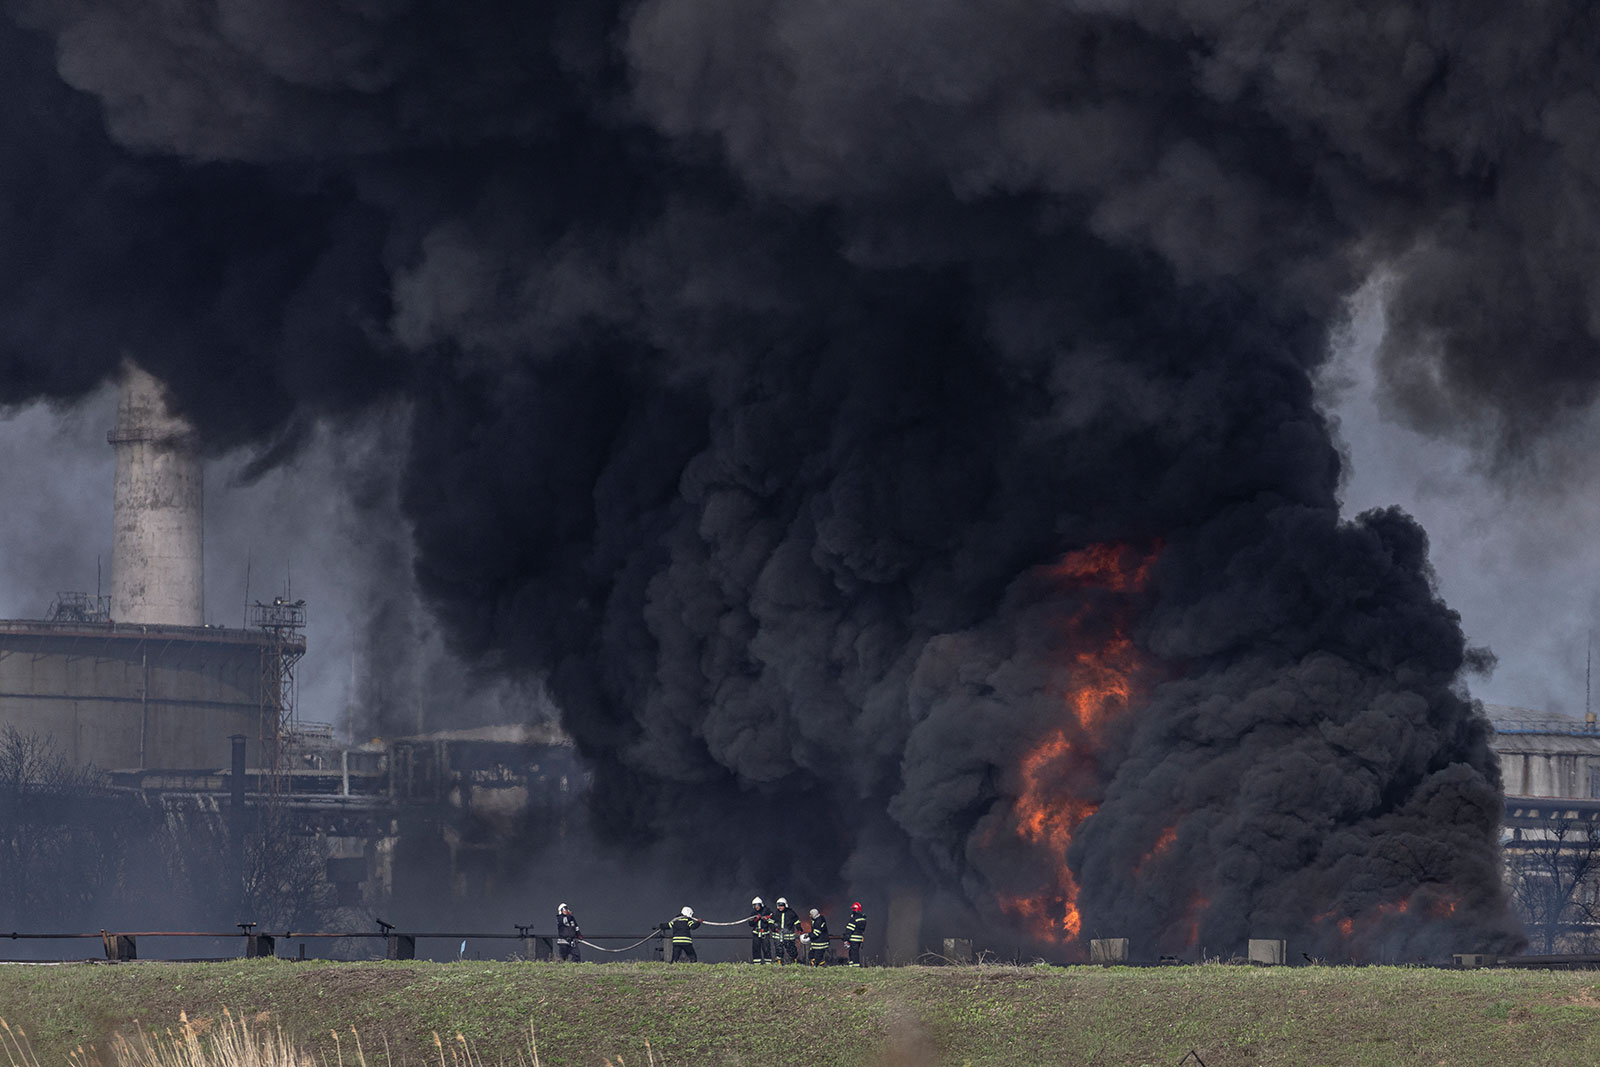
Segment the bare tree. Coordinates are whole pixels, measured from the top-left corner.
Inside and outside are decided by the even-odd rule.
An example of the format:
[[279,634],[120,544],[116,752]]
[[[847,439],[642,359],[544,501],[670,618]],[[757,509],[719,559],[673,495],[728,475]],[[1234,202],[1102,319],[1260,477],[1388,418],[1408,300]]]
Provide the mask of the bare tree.
[[267,820],[262,833],[246,839],[242,894],[250,919],[272,929],[308,929],[321,925],[336,905],[336,889],[327,879],[326,868],[328,851],[324,842],[312,834],[296,832],[290,821],[281,817]]
[[1591,822],[1552,817],[1540,826],[1519,831],[1517,838],[1506,845],[1509,884],[1515,903],[1532,938],[1542,944],[1545,955],[1574,942],[1577,947],[1588,947],[1592,926],[1600,917],[1600,825]]
[[337,892],[327,876],[328,845],[313,827],[283,811],[254,809],[242,839],[243,856],[233,852],[228,821],[200,810],[187,808],[175,813],[161,843],[162,860],[186,896],[194,901],[190,912],[208,924],[225,928],[242,921],[258,923],[262,930],[312,930],[326,923],[335,908]]
[[98,770],[76,767],[59,754],[50,738],[24,734],[9,724],[0,730],[0,913],[19,926],[73,918],[93,907],[118,884],[127,839],[137,828],[141,812],[115,801]]

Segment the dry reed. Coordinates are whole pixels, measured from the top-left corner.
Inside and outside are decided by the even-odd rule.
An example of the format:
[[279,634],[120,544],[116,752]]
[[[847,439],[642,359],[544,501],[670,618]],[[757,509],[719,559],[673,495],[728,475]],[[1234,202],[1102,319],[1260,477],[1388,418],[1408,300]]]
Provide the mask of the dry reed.
[[[339,1031],[329,1031],[334,1044],[334,1061],[306,1052],[280,1027],[254,1027],[224,1007],[218,1024],[206,1018],[194,1023],[181,1011],[177,1027],[151,1033],[138,1026],[132,1038],[116,1034],[109,1045],[113,1067],[345,1067],[343,1037]],[[0,1054],[5,1058],[2,1067],[43,1067],[25,1031],[0,1017]],[[484,1061],[463,1033],[458,1030],[448,1048],[437,1032],[432,1034],[439,1067],[485,1067]],[[515,1067],[541,1067],[536,1034],[530,1021],[526,1049],[517,1051]],[[96,1046],[79,1046],[69,1056],[68,1067],[104,1067]],[[353,1051],[350,1067],[368,1067],[358,1030],[349,1028]],[[386,1034],[384,1038],[383,1067],[393,1067]]]

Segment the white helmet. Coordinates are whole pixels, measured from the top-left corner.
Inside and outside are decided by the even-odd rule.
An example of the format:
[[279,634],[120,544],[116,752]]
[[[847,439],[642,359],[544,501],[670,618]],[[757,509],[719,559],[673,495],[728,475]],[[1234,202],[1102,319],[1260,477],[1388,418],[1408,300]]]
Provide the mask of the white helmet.
[[818,909],[814,908],[810,910],[810,918],[815,919],[819,917],[820,913]]
[[558,913],[566,912],[568,909],[568,905],[565,903],[560,903],[558,906]]
[[763,905],[763,899],[759,896],[757,896],[752,899],[751,904],[754,906],[759,906]]
[[684,917],[693,917],[693,909],[688,906],[684,906],[681,910],[681,915]]
[[776,901],[776,906],[783,907],[787,906],[787,900],[783,897],[779,897]]

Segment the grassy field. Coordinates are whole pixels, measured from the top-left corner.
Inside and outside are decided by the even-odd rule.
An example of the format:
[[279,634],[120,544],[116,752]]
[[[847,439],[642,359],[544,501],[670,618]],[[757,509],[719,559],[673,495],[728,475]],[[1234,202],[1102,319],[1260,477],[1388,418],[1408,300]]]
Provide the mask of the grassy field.
[[183,1010],[203,1025],[223,1008],[289,1030],[329,1062],[349,1061],[354,1026],[371,1062],[390,1048],[394,1064],[437,1064],[436,1031],[449,1048],[459,1032],[486,1066],[514,1062],[532,1023],[543,1065],[647,1064],[647,1038],[657,1061],[681,1067],[729,1064],[1041,1064],[1174,1065],[1193,1048],[1208,1067],[1236,1065],[1600,1064],[1600,973],[1304,968],[1185,967],[1154,970],[1042,967],[826,969],[621,964],[604,966],[498,962],[327,964],[264,960],[220,963],[0,967],[0,1015],[28,1030],[44,1065],[63,1064],[69,1051],[141,1023],[148,1028],[172,1025]]

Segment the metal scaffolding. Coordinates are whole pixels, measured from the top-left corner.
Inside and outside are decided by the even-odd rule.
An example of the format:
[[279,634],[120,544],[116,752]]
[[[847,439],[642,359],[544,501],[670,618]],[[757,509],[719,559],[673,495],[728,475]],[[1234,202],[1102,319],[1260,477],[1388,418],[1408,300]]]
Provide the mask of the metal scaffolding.
[[110,621],[110,597],[106,595],[92,594],[84,592],[59,592],[50,608],[49,621],[58,622],[106,623]]
[[305,651],[304,631],[306,616],[304,600],[290,601],[283,597],[275,597],[271,603],[256,602],[251,608],[251,624],[270,637],[261,647],[260,698],[261,702],[259,758],[267,780],[261,784],[260,792],[266,795],[270,804],[282,790],[287,768],[287,750],[297,726],[295,667]]

